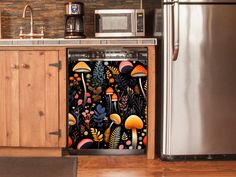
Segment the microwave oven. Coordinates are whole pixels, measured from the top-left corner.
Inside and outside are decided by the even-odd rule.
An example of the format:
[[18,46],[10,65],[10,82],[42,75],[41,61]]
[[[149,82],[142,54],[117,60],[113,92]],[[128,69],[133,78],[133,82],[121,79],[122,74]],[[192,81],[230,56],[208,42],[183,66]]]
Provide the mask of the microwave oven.
[[144,37],[145,35],[145,13],[144,9],[108,9],[106,10],[95,10],[95,37]]

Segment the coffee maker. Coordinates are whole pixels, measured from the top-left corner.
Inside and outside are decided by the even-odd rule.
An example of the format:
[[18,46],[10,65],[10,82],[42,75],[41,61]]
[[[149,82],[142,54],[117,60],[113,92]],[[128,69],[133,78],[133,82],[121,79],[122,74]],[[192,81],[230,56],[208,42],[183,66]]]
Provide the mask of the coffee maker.
[[84,4],[80,2],[68,2],[70,3],[66,3],[66,7],[65,22],[65,38],[68,39],[73,39],[84,38],[86,37],[84,33],[84,26],[83,22],[84,10]]

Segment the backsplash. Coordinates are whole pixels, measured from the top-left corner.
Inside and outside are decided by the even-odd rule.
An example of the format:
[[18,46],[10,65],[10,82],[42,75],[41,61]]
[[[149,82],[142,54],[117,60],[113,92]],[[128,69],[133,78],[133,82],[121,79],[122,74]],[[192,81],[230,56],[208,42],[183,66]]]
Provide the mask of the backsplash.
[[[64,21],[65,7],[65,3],[70,2],[67,0],[28,0],[29,4],[33,9],[34,24],[34,28],[35,32],[39,32],[41,26],[44,26],[46,29],[46,37],[55,38],[64,37]],[[2,10],[2,34],[3,38],[18,38],[20,25],[21,26],[25,27],[24,32],[28,33],[30,29],[30,18],[28,12],[26,19],[22,19],[22,15],[24,6],[26,5],[26,1],[18,0],[1,0],[0,7],[1,12]],[[84,19],[85,23],[85,32],[87,37],[94,37],[94,10],[97,9],[126,8],[124,9],[133,8],[140,8],[140,0],[81,0],[78,2],[83,2],[85,5],[85,15]],[[144,7],[147,11],[152,8],[156,8],[160,6],[160,0],[144,0]]]

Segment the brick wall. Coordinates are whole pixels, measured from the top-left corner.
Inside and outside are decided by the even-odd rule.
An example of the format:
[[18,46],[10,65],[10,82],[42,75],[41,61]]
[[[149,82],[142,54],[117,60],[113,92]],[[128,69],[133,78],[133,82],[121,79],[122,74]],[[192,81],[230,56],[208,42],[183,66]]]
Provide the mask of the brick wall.
[[[64,22],[65,4],[69,0],[28,0],[30,4],[33,9],[35,32],[39,32],[39,28],[42,26],[46,26],[46,36],[52,38],[64,37]],[[0,9],[2,12],[2,36],[5,38],[18,38],[19,30],[20,25],[25,27],[24,31],[28,32],[30,27],[29,22],[30,22],[29,13],[26,19],[22,19],[22,14],[26,1],[20,0],[0,0]],[[94,30],[93,17],[94,9],[120,8],[139,8],[139,0],[81,0],[78,2],[83,2],[85,5],[85,15],[84,19],[85,23],[85,32],[88,37],[94,37]],[[144,4],[144,8],[148,11],[152,8],[159,7],[160,5],[160,0],[143,0]]]

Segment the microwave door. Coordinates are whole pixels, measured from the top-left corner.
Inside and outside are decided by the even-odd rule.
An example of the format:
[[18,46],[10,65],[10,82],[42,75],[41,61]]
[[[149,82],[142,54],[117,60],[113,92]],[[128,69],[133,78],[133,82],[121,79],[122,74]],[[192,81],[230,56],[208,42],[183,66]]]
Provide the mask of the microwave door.
[[96,26],[95,29],[96,31],[95,36],[98,37],[131,37],[135,36],[135,26],[134,21],[135,17],[134,13],[125,13],[117,14],[119,13],[116,13],[112,14],[96,14],[95,18],[95,22]]

